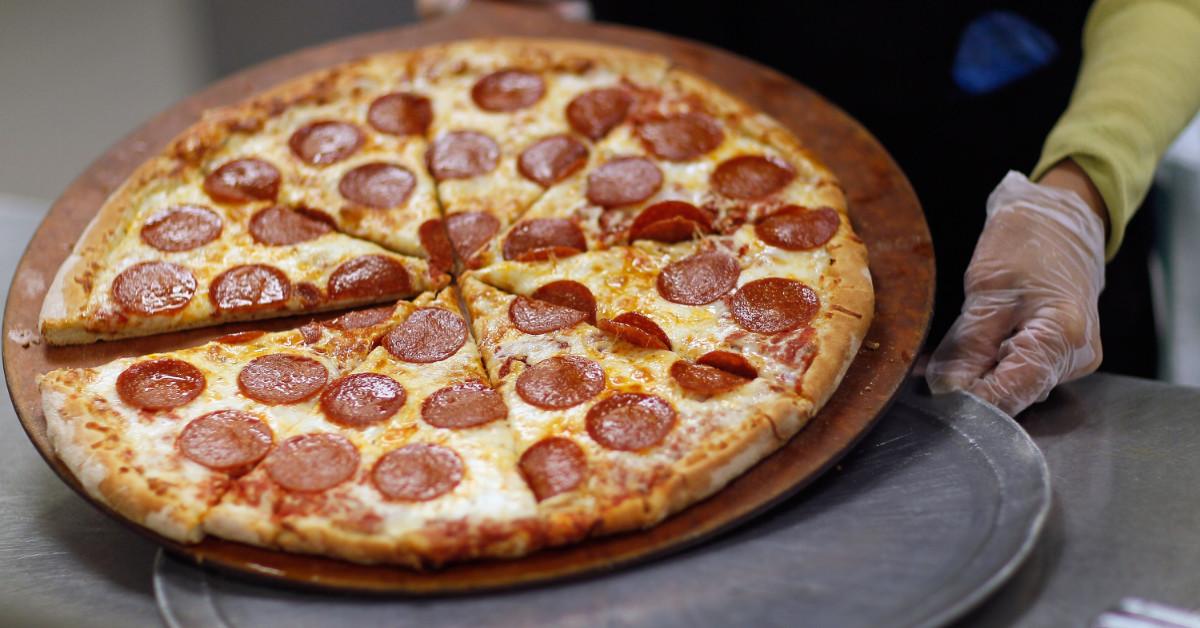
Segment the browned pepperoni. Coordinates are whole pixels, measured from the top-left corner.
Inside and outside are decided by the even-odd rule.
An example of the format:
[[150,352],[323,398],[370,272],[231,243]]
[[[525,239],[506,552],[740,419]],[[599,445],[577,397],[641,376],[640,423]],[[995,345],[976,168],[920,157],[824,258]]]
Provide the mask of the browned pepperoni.
[[329,420],[337,424],[349,427],[362,427],[388,419],[401,409],[406,401],[406,391],[400,384],[386,375],[365,372],[348,375],[331,383],[321,395],[319,404],[322,411]]
[[163,251],[174,252],[190,250],[215,240],[221,233],[223,225],[221,218],[214,212],[206,207],[195,205],[179,205],[170,207],[150,218],[141,229],[140,236],[143,242],[150,246]]
[[587,474],[587,464],[584,452],[574,441],[563,437],[550,437],[539,441],[526,450],[522,455],[519,462],[519,469],[538,502],[556,495],[573,490],[583,482]]
[[768,244],[789,250],[803,250],[815,248],[823,245],[831,239],[839,227],[840,218],[836,210],[826,207],[809,210],[795,205],[789,205],[759,221],[754,228],[758,237]]
[[237,380],[239,388],[243,395],[260,402],[271,405],[293,404],[310,398],[323,388],[329,378],[326,367],[316,360],[307,357],[289,354],[270,354],[253,359],[240,371]]
[[531,106],[539,100],[544,92],[544,82],[538,74],[510,69],[498,71],[483,77],[474,84],[471,94],[474,101],[480,108],[488,111],[501,112],[514,111]]
[[455,131],[444,134],[435,141],[427,153],[427,161],[430,172],[439,181],[450,179],[464,179],[488,173],[497,167],[500,155],[500,148],[493,139],[487,135],[476,131]]
[[640,157],[621,157],[609,161],[594,170],[588,175],[586,196],[591,203],[605,207],[615,207],[633,204],[646,200],[655,194],[662,187],[663,179],[661,171],[651,160]]
[[314,345],[321,339],[323,332],[321,325],[315,321],[311,321],[297,328],[301,335],[302,342],[306,345]]
[[687,112],[648,120],[638,124],[637,133],[649,151],[660,158],[675,161],[683,161],[690,160],[709,152],[718,147],[723,139],[723,133],[719,124],[710,116],[695,112]]
[[227,270],[216,277],[210,286],[209,297],[212,304],[217,310],[230,311],[250,311],[285,305],[293,290],[287,276],[277,268],[267,265],[254,264],[238,266]]
[[710,183],[717,192],[727,197],[744,200],[755,200],[771,195],[786,186],[795,176],[795,172],[785,164],[762,156],[743,155],[726,160],[719,165],[711,176]]
[[454,253],[444,223],[441,219],[429,219],[421,224],[418,230],[419,239],[428,257],[428,262],[431,267],[444,272],[449,272],[454,266]]
[[319,211],[304,208],[296,209],[279,206],[272,206],[256,212],[249,221],[249,231],[254,240],[261,244],[277,246],[289,245],[312,240],[333,230],[330,218]]
[[702,305],[713,302],[733,289],[741,272],[737,262],[730,254],[717,250],[710,250],[698,253],[670,264],[661,271],[657,280],[657,287],[660,294],[665,300],[686,305]]
[[345,173],[341,179],[338,188],[341,195],[353,203],[368,207],[383,209],[402,206],[415,188],[416,180],[412,172],[403,167],[383,162],[374,162],[359,166]]
[[526,178],[539,184],[544,187],[548,187],[566,178],[583,167],[587,160],[588,150],[582,143],[568,135],[557,135],[542,139],[524,150],[520,155],[518,161],[519,172]]
[[377,254],[356,257],[341,264],[332,273],[328,281],[327,288],[330,298],[335,300],[409,295],[413,290],[409,273],[402,263],[391,257]]
[[802,282],[781,278],[767,278],[750,282],[740,287],[734,294],[730,302],[730,311],[738,325],[749,331],[767,334],[772,334],[792,330],[808,324],[820,309],[820,300],[816,292]]
[[257,339],[265,334],[265,332],[256,330],[250,331],[236,332],[220,336],[214,339],[215,342],[234,345],[247,343]]
[[379,459],[372,471],[372,481],[381,494],[390,499],[408,501],[425,501],[433,499],[451,491],[460,483],[464,472],[464,465],[457,453],[447,447],[425,443],[413,443],[387,453]]
[[138,362],[125,369],[117,378],[116,387],[119,397],[127,404],[141,409],[154,411],[179,407],[193,400],[203,392],[207,382],[202,372],[190,363],[175,359],[163,358]]
[[694,364],[681,360],[673,363],[669,370],[671,377],[683,388],[688,391],[704,395],[714,395],[732,390],[746,383],[748,380],[735,374],[707,365]]
[[455,313],[444,309],[431,307],[419,309],[412,314],[401,324],[388,333],[384,340],[384,345],[390,353],[401,360],[412,363],[431,363],[440,361],[452,356],[465,344],[467,337],[467,327],[462,317]]
[[634,220],[629,229],[629,240],[645,239],[671,243],[692,239],[698,234],[712,233],[712,217],[705,211],[687,202],[675,200],[669,200],[656,203],[643,210]]
[[414,93],[394,92],[376,98],[368,108],[367,121],[372,127],[381,132],[394,135],[423,135],[432,121],[432,110],[431,101],[426,97]]
[[304,307],[313,307],[321,303],[324,299],[324,295],[319,287],[309,282],[301,282],[295,285],[295,291]]
[[473,261],[476,253],[499,231],[500,221],[491,213],[484,211],[475,211],[452,214],[445,219],[446,229],[450,241],[455,251],[459,257],[469,264]]
[[618,88],[603,88],[588,91],[574,98],[566,107],[566,116],[571,127],[577,132],[593,140],[599,139],[624,120],[633,104],[633,97],[628,91]]
[[596,301],[593,295],[586,286],[578,282],[570,280],[559,280],[545,284],[533,292],[531,296],[534,299],[577,310],[585,313],[587,322],[594,325],[596,321]]
[[343,436],[331,433],[311,433],[292,437],[283,442],[264,462],[267,473],[275,483],[287,490],[310,492],[322,491],[340,484],[354,475],[360,463],[360,455],[353,443]]
[[382,323],[390,318],[396,309],[394,304],[348,312],[334,320],[333,324],[342,330],[349,330],[370,327]]
[[181,453],[189,459],[212,469],[238,475],[247,471],[268,453],[273,441],[271,429],[260,419],[251,413],[235,410],[220,410],[205,414],[191,421],[182,431],[177,441]]
[[289,139],[289,147],[298,158],[312,165],[326,165],[345,159],[358,150],[365,140],[364,134],[354,125],[346,122],[325,120],[310,123],[296,130]]
[[509,311],[509,317],[514,326],[524,333],[536,335],[567,328],[586,320],[588,316],[587,312],[566,306],[521,296],[517,296],[510,304]]
[[173,263],[156,261],[138,263],[122,271],[112,282],[111,291],[114,302],[126,313],[148,316],[159,314],[170,314],[182,310],[190,301],[195,292],[197,283],[191,271],[184,267]]
[[745,379],[755,379],[757,375],[757,370],[745,357],[732,352],[720,350],[713,350],[697,358],[696,363],[716,368],[741,377]]
[[272,164],[261,159],[245,158],[224,163],[205,178],[203,186],[209,197],[216,201],[226,203],[242,203],[259,200],[274,200],[278,193],[281,177],[279,170]]
[[598,324],[599,328],[639,347],[654,349],[671,349],[671,344],[669,338],[662,328],[647,316],[634,312],[625,312],[611,319],[601,319]]
[[660,443],[675,425],[677,417],[675,410],[666,400],[653,395],[638,393],[617,393],[601,401],[591,408],[585,418],[587,431],[594,441],[608,449],[630,451],[642,450]]
[[587,250],[586,240],[582,231],[575,223],[563,218],[539,218],[522,220],[513,227],[505,238],[502,246],[504,258],[508,260],[527,261],[535,261],[548,259],[552,257],[567,257]]
[[433,427],[457,429],[472,427],[503,419],[507,416],[507,409],[500,394],[479,380],[471,380],[442,388],[426,398],[421,407],[422,418]]
[[585,402],[599,394],[604,388],[606,379],[603,369],[596,363],[586,358],[572,355],[562,355],[546,359],[528,368],[517,378],[516,389],[521,398],[532,405],[545,409],[563,409],[575,406]]

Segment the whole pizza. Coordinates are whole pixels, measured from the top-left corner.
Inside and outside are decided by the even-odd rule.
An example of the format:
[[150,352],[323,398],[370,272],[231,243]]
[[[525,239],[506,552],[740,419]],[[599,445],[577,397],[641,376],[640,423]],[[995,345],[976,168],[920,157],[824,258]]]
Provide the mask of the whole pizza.
[[208,535],[289,551],[421,567],[484,557],[515,557],[594,536],[645,528],[716,491],[797,434],[835,390],[871,322],[874,296],[864,247],[851,228],[840,184],[782,125],[660,56],[569,41],[501,39],[472,41],[373,56],[289,82],[237,106],[209,112],[137,171],[108,199],[60,270],[42,308],[41,332],[52,345],[84,343],[253,319],[340,310],[287,332],[235,332],[198,346],[47,373],[39,379],[47,427],[55,451],[87,492],[122,516],[174,541],[196,542]]

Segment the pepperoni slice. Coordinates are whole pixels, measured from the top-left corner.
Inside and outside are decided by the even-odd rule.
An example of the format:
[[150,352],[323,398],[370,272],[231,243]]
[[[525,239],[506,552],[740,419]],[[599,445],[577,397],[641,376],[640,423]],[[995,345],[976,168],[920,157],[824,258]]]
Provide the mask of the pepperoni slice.
[[417,94],[402,92],[393,92],[376,98],[368,108],[367,121],[372,127],[383,133],[402,136],[409,135],[424,135],[432,120],[432,108],[430,99]]
[[307,492],[322,491],[342,483],[354,475],[360,463],[360,455],[353,443],[343,436],[331,433],[311,433],[292,437],[284,441],[264,462],[267,473],[275,483],[287,490]]
[[315,321],[311,321],[298,328],[302,342],[306,345],[314,345],[321,339],[323,332],[321,325]]
[[310,123],[296,130],[289,139],[289,146],[294,155],[309,164],[323,166],[345,159],[358,150],[365,140],[364,134],[355,125],[345,122],[324,120]]
[[476,253],[499,231],[500,221],[491,213],[484,211],[475,211],[452,214],[445,219],[446,229],[450,241],[459,257],[469,263],[473,260]]
[[153,411],[170,409],[186,404],[201,394],[206,386],[206,379],[202,372],[190,363],[175,359],[163,358],[138,362],[125,369],[117,378],[116,387],[118,395],[125,404],[145,410]]
[[608,449],[627,451],[642,450],[660,443],[675,425],[677,418],[676,412],[669,402],[657,396],[639,393],[617,393],[601,401],[591,408],[585,418],[586,428],[593,440]]
[[212,469],[239,475],[247,471],[268,453],[273,441],[273,436],[269,427],[255,415],[237,410],[220,410],[205,414],[191,421],[182,431],[177,441],[181,453],[187,458]]
[[456,429],[472,427],[503,419],[507,416],[507,409],[500,394],[482,382],[476,379],[442,388],[426,398],[421,407],[422,418],[433,427]]
[[383,209],[398,207],[404,204],[415,188],[416,180],[412,172],[402,166],[381,162],[374,162],[359,166],[345,173],[341,179],[338,188],[341,195],[353,203],[367,207]]
[[740,271],[737,261],[730,255],[719,250],[711,250],[698,253],[670,264],[661,271],[657,279],[657,288],[661,296],[669,301],[686,305],[702,305],[713,302],[733,289],[736,284]]
[[476,131],[453,131],[443,135],[435,141],[427,154],[427,161],[431,174],[439,181],[450,179],[465,179],[488,173],[497,167],[500,155],[500,148],[491,137]]
[[510,230],[502,245],[502,252],[505,260],[530,261],[544,260],[554,257],[567,257],[587,250],[587,244],[583,232],[575,223],[563,218],[539,218],[520,221]]
[[391,257],[377,254],[356,257],[341,264],[332,273],[328,281],[327,288],[330,298],[334,300],[381,297],[387,295],[404,296],[414,291],[409,273],[402,263]]
[[379,492],[389,499],[408,501],[425,501],[433,499],[451,491],[460,483],[464,472],[464,465],[457,453],[447,447],[425,443],[413,443],[392,451],[380,458],[372,470],[372,480]]
[[467,337],[467,327],[462,317],[455,313],[444,309],[431,307],[417,310],[402,323],[386,335],[383,342],[388,351],[401,360],[412,363],[433,363],[451,357],[465,344]]
[[539,441],[526,450],[522,455],[519,462],[519,468],[524,478],[539,502],[559,494],[573,490],[583,482],[587,474],[587,464],[585,455],[581,447],[571,440],[563,437],[550,437]]
[[500,71],[484,76],[474,84],[471,94],[475,104],[486,111],[501,112],[514,111],[531,106],[539,100],[544,92],[544,82],[541,77],[533,73],[511,69]]
[[628,91],[618,88],[603,88],[588,91],[574,98],[566,107],[566,117],[571,127],[577,132],[593,140],[598,140],[625,119],[633,103],[633,97]]
[[175,252],[191,250],[215,240],[221,234],[223,223],[220,217],[210,209],[197,205],[178,205],[170,207],[150,218],[143,226],[140,232],[141,239],[148,245],[162,251]]
[[672,161],[687,161],[709,152],[719,146],[723,139],[723,133],[719,124],[710,116],[695,112],[687,112],[645,121],[638,124],[636,132],[648,150],[657,157]]
[[329,379],[326,367],[316,360],[307,357],[289,354],[271,354],[256,358],[243,367],[237,378],[238,386],[243,395],[260,402],[271,405],[293,404],[310,398],[323,388]]
[[785,164],[765,157],[744,155],[726,160],[719,165],[711,176],[710,183],[717,192],[727,197],[744,200],[755,200],[771,195],[786,186],[795,176],[795,172]]
[[546,359],[526,369],[517,379],[516,390],[523,400],[537,407],[545,409],[565,409],[584,403],[604,390],[606,378],[603,369],[596,363],[586,358],[572,355],[562,355]]
[[203,183],[204,191],[215,201],[226,203],[242,203],[260,200],[274,200],[277,196],[282,175],[275,166],[261,159],[246,158],[231,161],[223,164],[207,176]]
[[265,334],[265,332],[257,330],[236,332],[220,336],[214,339],[215,342],[232,345],[243,344],[257,339]]
[[707,365],[694,364],[681,360],[673,363],[669,370],[671,377],[683,388],[688,391],[704,395],[714,395],[730,391],[744,384],[749,380],[732,373]]
[[713,233],[712,218],[707,212],[687,202],[675,200],[669,200],[656,203],[643,210],[634,220],[629,229],[630,240],[643,239],[672,243],[693,239],[698,234]]
[[544,138],[524,150],[520,155],[518,161],[519,172],[526,178],[544,187],[548,187],[566,178],[583,167],[587,160],[588,150],[581,142],[566,134]]
[[303,306],[309,308],[314,307],[319,304],[324,300],[324,295],[319,287],[309,282],[300,282],[295,287],[295,292],[299,297]]
[[386,375],[365,372],[348,375],[331,383],[321,395],[319,403],[321,410],[331,422],[348,427],[364,427],[388,419],[401,409],[406,401],[406,391],[400,384]]
[[590,324],[596,324],[596,301],[593,295],[586,286],[578,282],[570,280],[559,280],[545,284],[533,292],[531,296],[533,299],[581,311],[586,314],[586,321]]
[[254,264],[238,266],[225,271],[214,279],[209,290],[209,297],[212,304],[218,311],[251,311],[280,306],[286,303],[292,292],[291,284],[287,276],[277,268],[267,265]]
[[789,250],[803,250],[812,249],[823,245],[831,239],[840,225],[840,217],[836,210],[826,207],[809,210],[795,205],[789,205],[759,221],[755,226],[755,231],[759,238],[770,245]]
[[444,272],[449,272],[454,266],[454,252],[443,221],[439,219],[431,219],[422,223],[418,230],[418,237],[428,257],[428,262],[431,267]]
[[333,324],[340,329],[349,330],[370,327],[382,323],[387,320],[393,315],[395,308],[394,304],[348,312],[334,320]]
[[820,300],[816,292],[802,282],[781,278],[766,278],[746,283],[735,292],[730,302],[730,311],[738,325],[749,331],[767,334],[773,334],[792,330],[808,324],[820,309]]
[[183,309],[190,301],[196,290],[197,282],[191,271],[182,266],[167,262],[154,261],[138,263],[122,271],[112,282],[111,293],[114,302],[126,313],[146,316],[175,313]]
[[753,379],[757,377],[757,369],[744,357],[738,354],[721,350],[713,350],[697,358],[696,363],[716,368],[741,377],[745,379]]
[[598,324],[599,328],[639,347],[654,349],[671,349],[671,344],[669,338],[662,328],[647,316],[634,312],[625,312],[611,319],[601,319]]
[[640,157],[623,157],[611,160],[591,172],[588,176],[586,196],[591,203],[605,207],[614,207],[634,204],[648,199],[659,190],[663,182],[663,176],[658,166],[648,159]]
[[289,245],[312,240],[333,230],[331,220],[319,211],[304,209],[295,209],[279,206],[272,206],[256,212],[249,221],[249,231],[254,240],[261,244],[276,246]]
[[586,320],[588,316],[587,312],[567,306],[521,296],[517,296],[510,304],[509,311],[509,318],[517,329],[527,334],[538,335],[561,329],[567,328]]

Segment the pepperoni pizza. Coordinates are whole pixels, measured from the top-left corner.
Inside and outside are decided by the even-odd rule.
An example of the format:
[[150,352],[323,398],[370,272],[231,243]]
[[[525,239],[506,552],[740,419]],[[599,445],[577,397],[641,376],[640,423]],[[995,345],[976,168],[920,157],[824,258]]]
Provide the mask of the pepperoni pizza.
[[572,42],[504,39],[474,41],[369,57],[274,89],[242,105],[212,112],[139,170],[107,201],[61,270],[43,306],[42,333],[53,344],[90,342],[258,318],[386,303],[280,333],[239,332],[196,347],[48,373],[40,379],[48,432],[58,455],[89,493],[123,516],[171,539],[192,543],[210,535],[283,550],[421,567],[484,557],[513,557],[597,535],[647,527],[724,486],[797,433],[832,394],[862,341],[875,307],[865,249],[851,228],[839,183],[786,128],[658,56]]

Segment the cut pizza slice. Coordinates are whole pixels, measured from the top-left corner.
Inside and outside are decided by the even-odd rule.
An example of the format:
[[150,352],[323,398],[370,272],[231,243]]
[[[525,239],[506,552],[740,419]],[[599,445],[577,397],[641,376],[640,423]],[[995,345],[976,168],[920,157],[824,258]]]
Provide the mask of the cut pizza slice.
[[359,562],[389,562],[417,567],[486,556],[512,556],[528,553],[538,546],[535,500],[516,470],[516,460],[506,404],[489,384],[452,289],[445,290],[434,302],[419,301],[368,357],[349,374],[330,383],[307,418],[280,435],[280,443],[259,468],[240,479],[204,523],[212,534],[259,545],[279,547],[292,551],[332,555]]
[[271,204],[234,206],[210,203],[195,186],[161,186],[151,181],[132,184],[109,200],[62,267],[50,288],[41,313],[41,331],[51,344],[74,344],[206,326],[229,321],[255,319],[319,311],[404,298],[444,286],[450,278],[421,259],[389,252],[377,245],[339,233],[320,212]]
[[367,355],[377,338],[387,330],[391,306],[348,313],[328,323],[310,323],[299,329],[275,333],[245,332],[223,336],[210,343],[177,351],[117,360],[98,367],[55,370],[39,378],[48,435],[54,450],[87,493],[124,517],[172,539],[191,543],[202,538],[201,522],[207,510],[219,500],[236,476],[250,471],[292,426],[301,421],[326,382],[349,370]]
[[426,249],[437,248],[437,239],[448,240],[460,259],[474,266],[476,253],[500,230],[511,224],[541,195],[568,180],[588,162],[593,143],[624,124],[640,95],[664,80],[668,66],[666,58],[575,42],[546,42],[501,39],[450,45],[425,51],[414,64],[414,88],[430,95],[432,103],[431,146],[426,164],[438,184],[438,195],[444,209],[447,238],[428,226]]
[[814,406],[801,397],[775,391],[769,382],[750,373],[734,375],[719,369],[697,366],[665,350],[628,343],[587,323],[590,314],[584,298],[565,305],[502,292],[467,276],[461,285],[485,365],[509,408],[521,472],[537,499],[546,544],[568,543],[587,536],[645,527],[712,493],[785,442],[810,418]]

